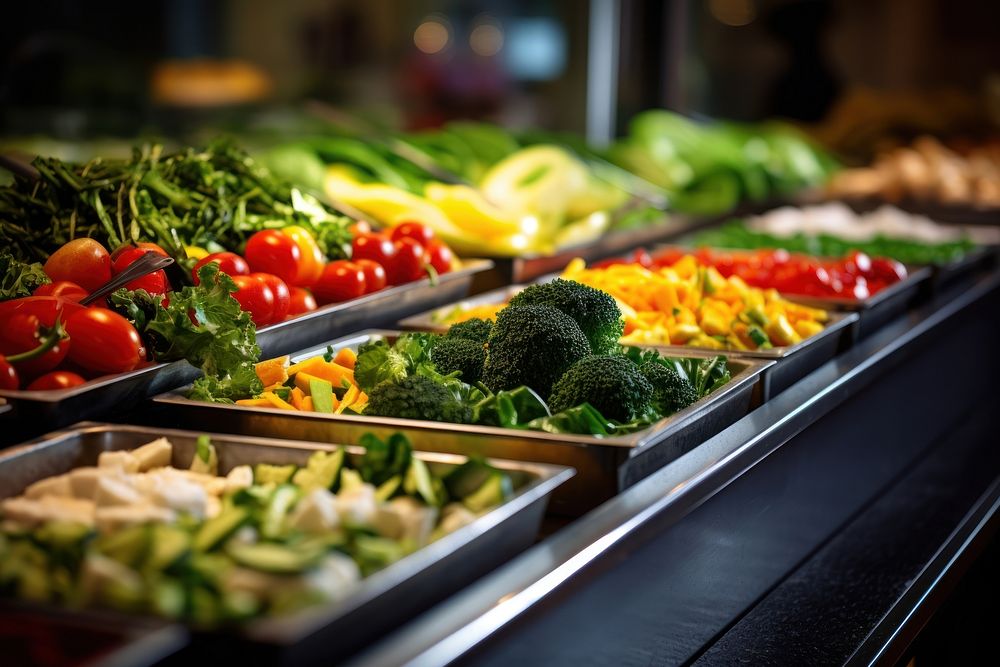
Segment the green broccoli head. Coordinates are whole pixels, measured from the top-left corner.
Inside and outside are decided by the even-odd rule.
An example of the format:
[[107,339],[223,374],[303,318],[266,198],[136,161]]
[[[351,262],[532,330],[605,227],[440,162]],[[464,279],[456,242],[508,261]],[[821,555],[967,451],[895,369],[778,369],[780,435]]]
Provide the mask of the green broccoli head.
[[493,327],[493,321],[477,318],[470,318],[472,319],[457,323],[451,326],[446,334],[447,338],[455,338],[466,339],[485,344]]
[[640,370],[644,376],[654,388],[653,401],[655,407],[664,415],[672,414],[694,403],[698,398],[696,390],[690,382],[679,374],[676,370],[655,361],[647,361],[640,366]]
[[483,369],[483,383],[493,392],[528,386],[544,399],[548,396],[553,384],[573,363],[590,354],[590,345],[586,337],[573,319],[554,307],[542,305],[508,306],[499,312],[486,346],[486,358]]
[[545,305],[555,307],[570,316],[579,326],[586,336],[594,354],[614,354],[619,350],[618,343],[624,331],[624,318],[614,298],[608,293],[574,281],[560,279],[556,279],[551,282],[529,286],[511,299],[509,306],[536,305]]
[[437,371],[443,374],[449,374],[455,371],[461,371],[460,379],[469,384],[475,384],[481,380],[485,358],[485,351],[484,344],[469,339],[461,338],[441,337],[431,350],[431,359]]
[[653,387],[645,378],[636,364],[624,356],[597,355],[584,358],[573,365],[554,385],[548,403],[551,411],[555,413],[587,403],[598,410],[604,417],[622,422],[629,422],[647,412],[651,406],[654,392]]
[[455,397],[445,386],[423,375],[416,374],[397,381],[387,380],[376,385],[369,394],[367,406],[364,411],[364,415],[425,420],[458,423],[467,423],[471,418],[471,409],[459,401]]

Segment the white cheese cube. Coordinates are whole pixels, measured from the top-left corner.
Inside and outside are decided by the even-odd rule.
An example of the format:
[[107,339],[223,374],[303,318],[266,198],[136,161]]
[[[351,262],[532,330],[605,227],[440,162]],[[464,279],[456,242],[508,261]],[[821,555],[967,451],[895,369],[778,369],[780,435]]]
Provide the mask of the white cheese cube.
[[61,496],[66,497],[74,495],[68,474],[64,474],[43,479],[36,482],[27,487],[23,495],[28,498],[35,499],[45,496]]
[[152,522],[170,523],[175,520],[176,514],[168,508],[143,504],[143,505],[100,507],[94,512],[95,525],[101,533],[110,533],[130,525]]
[[130,505],[142,502],[143,498],[140,493],[123,479],[103,474],[97,481],[97,488],[94,499],[98,507],[122,505]]
[[138,458],[134,456],[132,452],[126,451],[107,451],[101,453],[98,458],[98,468],[118,469],[127,473],[134,473],[139,471],[139,462]]
[[75,469],[68,473],[72,494],[74,497],[84,499],[94,499],[97,489],[97,481],[103,475],[97,467],[88,466]]
[[156,468],[165,467],[170,465],[172,457],[172,444],[165,438],[160,438],[135,449],[132,453],[138,462],[138,470],[143,472]]
[[334,529],[340,524],[340,518],[338,514],[335,496],[327,490],[322,488],[316,488],[298,503],[289,518],[289,524],[292,528],[306,532],[321,532]]
[[253,472],[251,466],[247,465],[242,465],[233,468],[225,478],[226,482],[225,493],[229,493],[247,488],[253,484]]
[[313,591],[321,593],[328,600],[342,599],[351,593],[356,587],[361,578],[361,573],[358,566],[353,559],[343,554],[331,552],[320,563],[318,567],[305,575],[308,588]]
[[411,497],[400,497],[378,507],[373,523],[374,528],[383,536],[394,540],[407,539],[412,540],[419,544],[425,544],[433,530],[437,519],[437,509],[423,504]]
[[341,492],[336,497],[336,504],[337,512],[344,523],[356,525],[370,525],[374,518],[377,510],[377,505],[375,497],[375,487],[369,484],[363,484]]

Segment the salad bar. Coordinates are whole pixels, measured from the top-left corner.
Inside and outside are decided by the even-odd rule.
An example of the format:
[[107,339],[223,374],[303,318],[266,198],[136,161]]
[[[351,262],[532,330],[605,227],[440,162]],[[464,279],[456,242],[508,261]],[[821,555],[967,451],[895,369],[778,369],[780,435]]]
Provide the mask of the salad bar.
[[[898,651],[927,589],[940,585],[941,549],[963,559],[994,530],[999,465],[987,416],[997,399],[1000,220],[964,227],[884,207],[810,203],[838,168],[831,156],[789,126],[694,122],[664,110],[636,115],[626,136],[599,150],[572,136],[461,122],[422,132],[360,130],[332,121],[319,134],[241,146],[231,138],[193,147],[136,146],[130,158],[4,160],[13,173],[0,195],[0,616],[40,630],[0,642],[29,664],[51,637],[104,623],[117,633],[59,647],[68,661],[124,665],[241,660],[251,664],[513,664],[733,662],[767,649],[766,637],[819,632],[791,610],[796,582],[810,592],[838,563],[825,550],[845,550],[885,503],[899,502],[904,520],[882,526],[880,541],[918,555],[871,586],[863,625],[836,616],[836,659]],[[966,489],[934,505],[913,490],[923,474]],[[922,514],[941,522],[933,532],[907,529]]]

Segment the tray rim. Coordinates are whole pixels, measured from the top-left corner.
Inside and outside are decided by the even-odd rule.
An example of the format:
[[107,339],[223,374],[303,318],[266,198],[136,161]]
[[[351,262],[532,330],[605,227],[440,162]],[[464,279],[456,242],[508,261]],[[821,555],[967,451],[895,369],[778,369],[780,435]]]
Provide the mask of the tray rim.
[[[553,491],[576,474],[574,468],[554,464],[490,457],[486,460],[502,469],[528,473],[533,477],[502,504],[480,516],[473,522],[428,544],[387,567],[361,580],[357,588],[346,597],[282,617],[254,619],[242,624],[210,629],[221,634],[239,636],[247,639],[289,645],[301,640],[328,624],[334,622],[444,559],[447,555],[475,541],[531,505],[550,496]],[[207,430],[179,429],[103,422],[83,421],[38,437],[0,453],[0,463],[16,465],[18,460],[86,433],[124,433],[141,434],[152,439],[171,436],[190,438],[205,434],[215,439],[249,445],[299,450],[328,451],[336,447],[344,447],[347,453],[364,452],[363,446],[211,432]],[[470,458],[463,455],[415,450],[414,455],[423,460],[456,465]],[[30,603],[30,607],[43,613],[49,610],[67,611],[57,605]],[[194,624],[177,621],[178,625],[197,632],[206,630]],[[153,615],[140,615],[142,619],[170,621]],[[86,618],[88,610],[70,610]]]
[[[151,399],[154,404],[167,405],[177,408],[193,407],[244,412],[248,414],[261,413],[288,418],[333,423],[370,424],[386,427],[429,431],[442,430],[495,438],[508,439],[517,434],[521,437],[557,444],[582,447],[595,446],[619,447],[636,451],[657,442],[672,431],[681,428],[712,408],[714,403],[749,384],[757,383],[763,372],[776,362],[772,359],[750,358],[719,351],[691,348],[669,356],[701,358],[725,356],[728,364],[742,365],[727,384],[689,406],[660,420],[641,431],[624,435],[604,437],[579,434],[556,434],[540,431],[408,419],[294,412],[277,408],[244,406],[196,401],[182,397],[183,387],[156,396]],[[369,329],[336,339],[291,355],[292,361],[322,354],[330,345],[337,349],[364,342],[375,336],[397,336],[406,332],[384,329]]]

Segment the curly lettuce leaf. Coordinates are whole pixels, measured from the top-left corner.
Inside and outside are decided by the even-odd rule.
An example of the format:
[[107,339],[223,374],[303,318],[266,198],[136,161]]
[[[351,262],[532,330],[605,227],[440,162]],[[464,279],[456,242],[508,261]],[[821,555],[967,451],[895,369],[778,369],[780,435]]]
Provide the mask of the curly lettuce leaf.
[[41,263],[26,263],[18,260],[9,252],[5,251],[0,254],[0,301],[29,296],[39,287],[52,282],[45,273]]

